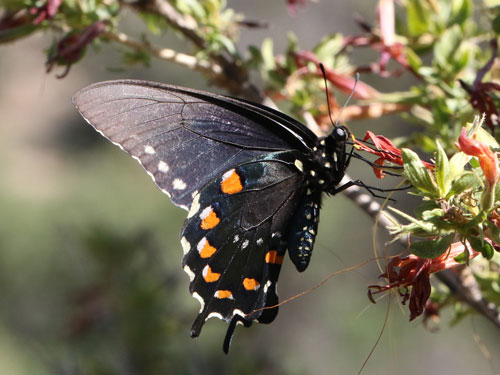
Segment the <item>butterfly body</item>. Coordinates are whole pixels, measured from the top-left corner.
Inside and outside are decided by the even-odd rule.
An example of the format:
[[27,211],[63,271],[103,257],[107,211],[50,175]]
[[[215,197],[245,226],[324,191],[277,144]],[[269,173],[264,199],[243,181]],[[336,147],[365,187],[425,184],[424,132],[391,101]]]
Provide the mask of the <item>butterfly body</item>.
[[254,321],[270,323],[278,313],[276,285],[286,250],[299,271],[305,270],[309,263],[318,227],[320,206],[323,193],[335,194],[349,162],[346,146],[348,131],[339,126],[327,137],[319,138],[297,121],[275,110],[242,100],[159,83],[138,81],[112,81],[94,84],[83,89],[74,96],[73,101],[85,119],[104,136],[137,159],[162,191],[168,195],[173,203],[187,210],[188,215],[181,233],[181,244],[184,252],[182,266],[190,278],[190,292],[202,305],[192,328],[191,336],[198,336],[206,320],[214,316],[230,322],[225,344],[227,350],[236,322],[248,326]]

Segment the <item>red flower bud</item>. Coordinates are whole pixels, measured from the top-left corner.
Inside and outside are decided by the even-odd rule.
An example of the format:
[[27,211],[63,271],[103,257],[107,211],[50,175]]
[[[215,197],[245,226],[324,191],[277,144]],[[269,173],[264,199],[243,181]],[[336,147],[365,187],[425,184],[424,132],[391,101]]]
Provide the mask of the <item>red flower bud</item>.
[[479,161],[482,170],[490,187],[495,185],[499,177],[498,159],[496,155],[486,143],[479,141],[474,137],[473,139],[467,138],[465,126],[461,132],[457,146],[461,151],[468,155],[477,157]]

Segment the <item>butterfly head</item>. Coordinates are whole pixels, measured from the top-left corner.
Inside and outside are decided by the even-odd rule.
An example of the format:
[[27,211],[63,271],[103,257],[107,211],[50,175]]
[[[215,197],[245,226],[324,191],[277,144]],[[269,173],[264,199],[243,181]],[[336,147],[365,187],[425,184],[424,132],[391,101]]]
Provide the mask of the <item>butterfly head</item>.
[[349,154],[346,150],[350,135],[350,133],[346,127],[342,126],[335,126],[331,134],[323,138],[319,138],[317,146],[313,150],[314,154],[313,158],[315,165],[312,183],[317,186],[323,191],[331,193],[336,191],[336,187],[342,179],[349,162]]

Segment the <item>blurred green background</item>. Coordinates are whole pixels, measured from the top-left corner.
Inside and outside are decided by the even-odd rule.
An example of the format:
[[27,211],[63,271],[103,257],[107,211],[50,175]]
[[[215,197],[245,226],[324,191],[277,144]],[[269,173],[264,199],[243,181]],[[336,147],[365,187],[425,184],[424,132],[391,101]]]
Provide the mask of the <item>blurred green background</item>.
[[[0,48],[0,170],[0,374],[349,374],[357,372],[375,343],[390,304],[390,316],[383,336],[366,368],[364,374],[406,373],[475,374],[499,374],[500,368],[498,330],[480,317],[470,317],[455,328],[448,328],[449,317],[442,315],[441,328],[436,334],[425,330],[420,321],[408,323],[407,308],[400,309],[394,298],[384,298],[373,306],[366,297],[366,286],[375,283],[380,272],[374,263],[334,278],[314,292],[282,306],[277,319],[272,324],[237,329],[229,357],[221,349],[227,325],[215,318],[206,323],[200,339],[191,339],[188,332],[200,306],[188,293],[188,278],[180,267],[182,252],[178,237],[186,212],[173,206],[134,160],[104,140],[81,119],[71,103],[71,95],[85,85],[104,79],[141,78],[205,89],[209,86],[200,75],[170,64],[153,61],[152,68],[116,71],[121,57],[104,46],[97,53],[92,51],[62,80],[44,74],[44,49],[50,45],[51,36],[34,35],[29,39]],[[341,195],[325,200],[314,257],[307,272],[299,275],[289,261],[284,265],[278,287],[281,300],[295,295],[323,280],[328,274],[372,258],[372,223],[362,211]],[[357,31],[351,16],[357,12],[373,22],[373,4],[359,0],[307,3],[295,19],[288,16],[284,1],[228,1],[229,5],[245,13],[248,18],[270,22],[270,29],[244,30],[240,42],[243,51],[249,43],[259,45],[264,37],[273,35],[277,52],[284,47],[289,29],[299,37],[301,48],[308,49],[323,35],[335,32],[352,33]],[[384,118],[382,123],[351,123],[351,127],[359,137],[367,126],[381,133],[403,134],[409,127],[397,118]],[[132,13],[124,15],[123,26],[134,37],[146,30]],[[173,48],[183,44],[171,33],[156,39],[156,43]],[[349,173],[357,178],[370,179],[371,168],[355,164]],[[382,91],[385,85],[405,85],[405,80],[384,80],[378,78],[369,82]],[[379,248],[387,238],[379,237]]]

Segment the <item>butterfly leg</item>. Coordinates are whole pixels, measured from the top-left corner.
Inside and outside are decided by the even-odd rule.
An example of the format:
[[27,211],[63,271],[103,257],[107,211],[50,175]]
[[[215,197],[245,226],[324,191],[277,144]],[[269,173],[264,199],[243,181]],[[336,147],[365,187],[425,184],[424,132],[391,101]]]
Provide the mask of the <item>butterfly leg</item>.
[[[396,188],[386,189],[370,186],[366,185],[363,181],[359,180],[352,180],[340,186],[336,187],[332,194],[336,194],[345,190],[353,186],[361,187],[367,190],[373,197],[382,199],[386,199],[387,197],[376,194],[375,191],[380,192],[384,192],[403,191],[408,189],[409,187]],[[394,199],[390,198],[388,199],[394,202]]]

